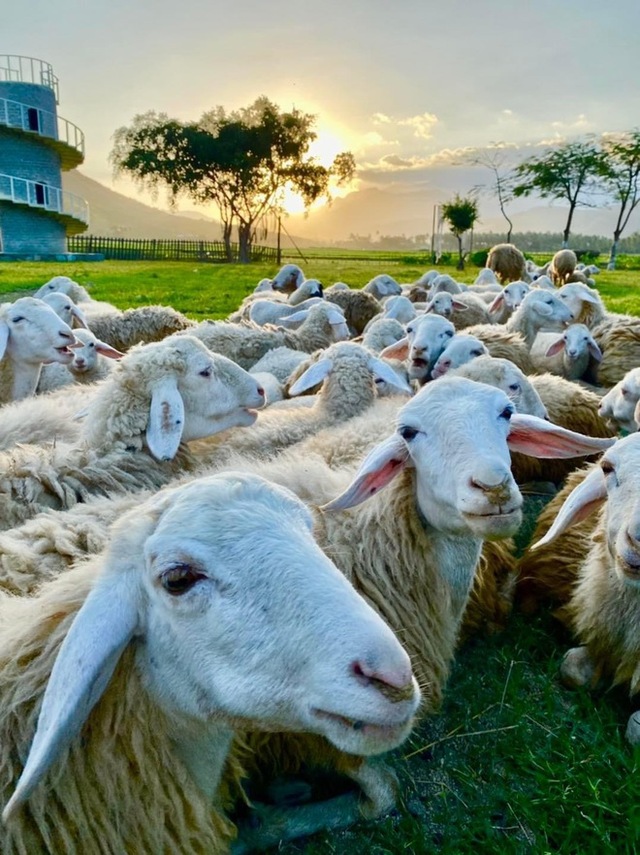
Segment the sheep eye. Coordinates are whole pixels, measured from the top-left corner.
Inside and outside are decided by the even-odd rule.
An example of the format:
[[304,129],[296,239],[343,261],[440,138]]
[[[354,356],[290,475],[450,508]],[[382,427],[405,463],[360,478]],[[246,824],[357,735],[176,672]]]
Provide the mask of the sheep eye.
[[472,356],[478,356],[478,357],[482,355],[482,351],[480,350],[474,350],[470,352]]
[[509,385],[509,391],[514,392],[516,392],[520,390],[520,384],[516,383],[514,383]]
[[205,578],[204,574],[200,573],[193,567],[187,564],[180,564],[165,571],[160,577],[160,581],[164,589],[170,594],[174,596],[182,595],[192,588],[198,580]]
[[212,371],[211,367],[208,368],[203,370],[199,372],[199,375],[203,377],[210,377],[212,373]]
[[510,420],[513,414],[513,409],[509,407],[506,407],[500,414],[500,418],[502,418],[508,421]]
[[92,342],[90,342],[88,346],[91,348],[94,348],[95,346],[96,345]]
[[629,394],[628,390],[627,390],[623,388],[619,390],[621,391],[620,392],[623,397],[627,396]]
[[406,328],[406,332],[409,333],[413,333],[414,329],[412,326],[410,326]]
[[605,476],[610,474],[614,472],[615,468],[611,462],[607,460],[602,460],[600,464],[602,471],[605,475]]
[[25,319],[23,316],[20,316],[12,318],[12,322],[14,323],[18,323],[24,320]]
[[413,440],[419,432],[418,430],[409,426],[402,426],[398,431],[404,440],[409,441]]

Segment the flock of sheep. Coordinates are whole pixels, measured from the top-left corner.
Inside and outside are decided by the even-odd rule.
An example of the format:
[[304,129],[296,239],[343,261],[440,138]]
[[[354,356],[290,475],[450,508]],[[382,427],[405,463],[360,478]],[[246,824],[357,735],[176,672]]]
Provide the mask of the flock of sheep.
[[[242,780],[268,780],[313,765],[336,770],[358,783],[362,797],[343,796],[340,808],[348,818],[380,815],[395,804],[395,777],[368,758],[399,746],[419,715],[438,710],[457,646],[471,634],[503,627],[516,597],[526,610],[551,601],[580,644],[567,652],[560,671],[567,685],[624,684],[632,697],[640,691],[640,492],[634,472],[640,456],[640,319],[607,312],[594,285],[595,268],[580,268],[572,251],[562,250],[541,270],[508,244],[494,247],[475,284],[466,286],[434,270],[405,285],[382,273],[358,291],[340,282],[327,289],[291,263],[260,284],[228,320],[195,323],[167,306],[122,311],[93,299],[79,283],[61,275],[0,310],[0,784],[4,808],[0,842],[2,853],[204,852],[247,851],[249,839],[237,841],[225,810],[242,798]],[[512,539],[522,522],[522,486],[550,482],[556,494],[539,518],[533,544],[516,560]],[[626,723],[629,742],[640,743],[640,712]],[[599,460],[582,469],[581,457],[603,453]]]

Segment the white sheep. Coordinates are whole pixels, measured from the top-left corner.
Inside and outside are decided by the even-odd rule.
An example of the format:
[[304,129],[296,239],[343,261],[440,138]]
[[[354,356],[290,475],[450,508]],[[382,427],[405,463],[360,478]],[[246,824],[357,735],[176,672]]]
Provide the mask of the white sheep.
[[509,332],[516,332],[522,335],[527,345],[531,346],[538,332],[542,329],[559,330],[574,320],[572,313],[565,303],[555,295],[543,290],[534,289],[524,296],[522,302],[503,327]]
[[90,330],[73,330],[76,341],[73,350],[73,357],[72,362],[65,366],[56,363],[43,366],[37,388],[38,394],[51,391],[73,383],[90,384],[105,379],[113,368],[113,361],[122,358],[124,354],[104,342],[100,341]]
[[309,356],[306,352],[282,346],[267,351],[264,356],[251,366],[250,373],[254,374],[261,373],[271,373],[282,385],[286,382],[290,376],[297,368],[308,360]]
[[451,376],[463,377],[490,385],[503,391],[513,403],[518,413],[532,415],[544,420],[548,418],[547,410],[539,394],[528,377],[510,360],[486,355],[481,355],[460,365],[451,371]]
[[369,293],[377,299],[379,299],[393,295],[398,295],[402,293],[402,289],[400,285],[394,278],[387,274],[379,274],[369,281],[362,289],[365,293]]
[[598,292],[581,283],[567,283],[557,290],[557,295],[567,306],[572,313],[576,321],[592,328],[604,320],[608,314]]
[[271,281],[271,289],[275,291],[283,291],[289,293],[298,289],[305,279],[304,273],[300,267],[294,264],[284,264]]
[[487,347],[476,337],[464,334],[455,334],[436,361],[431,373],[432,378],[436,379],[444,375],[450,370],[459,367],[475,358],[489,354]]
[[0,529],[7,529],[48,507],[70,507],[92,495],[104,495],[161,486],[181,471],[192,468],[195,463],[183,444],[233,427],[253,424],[258,416],[253,408],[264,405],[264,392],[254,378],[230,360],[208,351],[198,340],[184,336],[133,348],[91,397],[78,440],[72,445],[58,442],[42,446],[18,446],[0,455]]
[[[260,326],[267,324],[278,324],[281,319],[308,308],[313,305],[322,301],[322,297],[313,297],[296,304],[286,303],[268,300],[259,300],[255,301],[250,305],[249,314],[249,320],[254,323]],[[228,319],[232,321],[235,321],[235,315]]]
[[639,429],[635,416],[636,406],[640,400],[640,368],[634,368],[627,372],[624,377],[600,400],[599,414],[602,418],[613,421],[620,430],[627,433],[632,433]]
[[393,344],[401,339],[405,336],[405,330],[403,325],[395,319],[378,316],[372,320],[362,338],[362,344],[374,353],[379,353],[388,346]]
[[82,304],[82,312],[85,318],[89,316],[111,314],[119,314],[120,310],[110,303],[93,299],[84,287],[69,277],[65,276],[56,276],[51,279],[35,292],[34,297],[41,299],[53,293],[59,293],[68,296],[73,302]]
[[57,292],[52,292],[44,295],[41,299],[55,311],[58,316],[72,329],[74,326],[86,329],[88,328],[86,316],[80,307],[75,304],[71,298],[64,294]]
[[[566,549],[577,549],[582,556],[582,563],[568,610],[575,633],[582,646],[569,650],[561,665],[561,675],[566,685],[595,687],[601,680],[628,687],[630,696],[636,695],[640,689],[640,497],[636,474],[640,465],[640,436],[636,433],[616,442],[567,497],[549,531],[532,549],[551,543],[573,525],[604,506],[591,537],[576,536]],[[640,744],[640,715],[635,711],[628,720],[626,736],[632,744]]]
[[415,286],[424,286],[428,288],[431,286],[432,282],[436,279],[439,274],[437,270],[431,269],[425,273],[420,276],[413,284]]
[[532,287],[534,287],[555,292],[559,290],[549,277],[545,273],[536,278],[532,283]]
[[406,333],[404,337],[395,343],[385,348],[379,355],[383,358],[409,359],[409,377],[416,380],[422,385],[428,381],[436,361],[455,334],[455,329],[452,323],[444,318],[437,315],[426,314],[416,317],[411,323],[406,326]]
[[[305,311],[305,319],[301,326],[296,330],[278,329],[271,330],[258,327],[246,326],[220,321],[205,321],[188,330],[188,334],[200,339],[210,350],[227,356],[244,368],[249,369],[271,349],[283,346],[309,353],[328,346],[333,342],[348,339],[349,334],[344,315],[338,307],[323,301]],[[297,315],[303,313],[297,313],[284,320],[283,325],[298,321]]]
[[90,316],[89,327],[96,337],[121,351],[126,351],[136,344],[143,342],[148,343],[162,340],[176,332],[195,328],[195,322],[169,306],[151,305],[128,309],[115,313],[102,313]]
[[[321,284],[316,278],[303,281],[297,289],[289,293],[267,289],[256,291],[244,298],[239,308],[226,319],[235,323],[247,320],[252,320],[256,323],[268,323],[279,316],[274,314],[274,318],[260,318],[260,313],[274,312],[276,310],[253,308],[255,304],[260,305],[264,302],[271,304],[276,303],[283,309],[282,314],[286,314],[289,310],[296,311],[290,307],[301,305],[304,301],[323,297],[323,289]],[[256,318],[251,317],[251,312],[257,312]]]
[[485,268],[479,272],[473,284],[475,286],[490,286],[498,284],[499,285],[497,278],[494,271],[488,268]]
[[473,293],[467,292],[454,295],[445,291],[436,293],[423,310],[427,313],[433,312],[451,320],[457,330],[476,324],[492,323],[493,320],[489,313],[487,305],[481,297]]
[[594,359],[599,363],[602,359],[602,354],[588,327],[583,324],[576,323],[569,325],[561,335],[550,332],[538,332],[530,350],[531,359],[536,369],[541,372],[547,371],[564,377],[569,380],[578,380],[584,377],[589,366],[590,359]]
[[419,696],[407,655],[386,625],[314,543],[310,513],[291,493],[254,476],[230,472],[159,493],[119,521],[104,552],[45,586],[33,598],[0,597],[2,663],[0,667],[0,765],[4,806],[0,848],[4,853],[65,851],[69,855],[95,855],[106,852],[179,852],[183,855],[226,851],[233,831],[221,813],[219,789],[236,728],[301,731],[322,735],[340,750],[360,755],[378,754],[399,745],[410,731]]
[[71,349],[75,341],[73,333],[69,326],[61,320],[51,307],[39,299],[25,297],[0,306],[0,403],[19,400],[35,394],[42,366],[46,362],[70,363],[73,357]]
[[462,283],[458,282],[448,274],[439,274],[431,283],[429,290],[429,297],[430,299],[436,294],[444,291],[453,294],[459,294],[469,289]]
[[[408,323],[415,318],[417,313],[414,304],[405,295],[394,295],[384,300],[382,318],[389,318],[397,320],[402,324]],[[376,320],[378,316],[375,317],[364,328],[365,333],[370,325]]]
[[491,316],[494,323],[504,324],[521,304],[524,298],[531,288],[531,286],[521,280],[516,280],[505,286],[501,290],[496,296],[488,307],[488,311]]

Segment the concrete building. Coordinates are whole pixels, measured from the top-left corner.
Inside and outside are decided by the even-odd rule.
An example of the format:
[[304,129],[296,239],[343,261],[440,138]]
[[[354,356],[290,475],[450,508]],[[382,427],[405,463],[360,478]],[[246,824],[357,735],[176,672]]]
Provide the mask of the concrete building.
[[84,135],[78,127],[57,114],[58,81],[50,64],[35,58],[0,54],[0,259],[63,259],[67,257],[66,239],[87,229],[89,221],[88,205],[84,199],[62,190],[62,172],[78,166],[84,159]]

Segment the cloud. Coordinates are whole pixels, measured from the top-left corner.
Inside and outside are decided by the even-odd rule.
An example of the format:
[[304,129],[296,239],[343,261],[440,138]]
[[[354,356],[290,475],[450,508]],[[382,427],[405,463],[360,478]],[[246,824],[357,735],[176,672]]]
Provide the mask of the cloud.
[[397,124],[400,126],[406,126],[412,128],[414,136],[423,139],[429,139],[433,136],[432,132],[434,127],[439,121],[438,117],[434,114],[426,112],[425,113],[398,120]]

